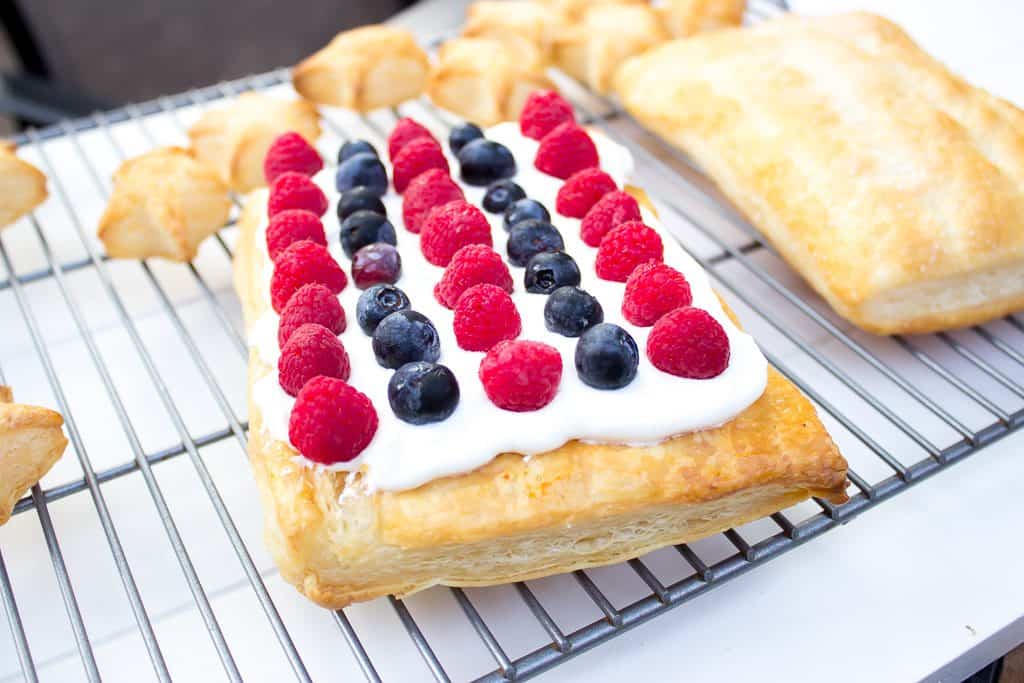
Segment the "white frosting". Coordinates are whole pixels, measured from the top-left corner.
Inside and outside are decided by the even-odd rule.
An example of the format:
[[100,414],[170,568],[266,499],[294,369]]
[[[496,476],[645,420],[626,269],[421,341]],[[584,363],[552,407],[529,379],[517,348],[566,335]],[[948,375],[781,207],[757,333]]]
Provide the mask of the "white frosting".
[[[581,286],[602,303],[605,321],[621,325],[634,336],[640,351],[640,364],[635,380],[623,389],[604,391],[588,387],[577,376],[574,363],[576,340],[552,333],[545,329],[543,311],[547,296],[525,292],[522,268],[510,267],[516,289],[512,296],[523,321],[522,339],[542,341],[557,348],[563,357],[563,374],[558,393],[550,404],[536,412],[516,413],[500,410],[487,398],[476,373],[483,354],[459,349],[452,328],[453,313],[436,302],[432,289],[444,271],[423,259],[416,235],[405,230],[401,221],[401,197],[392,193],[384,198],[389,218],[396,228],[403,269],[398,285],[408,294],[413,306],[435,324],[441,340],[441,362],[455,372],[462,396],[456,412],[444,422],[418,426],[399,421],[390,408],[386,390],[392,371],[377,365],[369,338],[360,330],[354,314],[361,291],[351,284],[339,295],[349,323],[341,338],[352,363],[350,384],[368,395],[381,420],[374,439],[356,459],[329,467],[340,470],[365,469],[368,489],[400,490],[415,487],[440,477],[467,472],[484,465],[499,453],[514,452],[529,456],[556,448],[571,440],[642,445],[655,444],[682,433],[719,426],[743,411],[765,391],[768,364],[751,337],[737,329],[726,317],[703,269],[667,234],[656,217],[644,210],[644,221],[662,234],[665,262],[683,273],[691,285],[693,305],[707,310],[723,325],[731,345],[730,365],[719,377],[703,380],[682,379],[655,369],[646,358],[645,347],[650,328],[635,327],[623,319],[620,308],[625,284],[598,279],[593,266],[597,251],[579,238],[580,221],[555,214],[555,197],[563,181],[537,171],[532,165],[538,143],[521,135],[516,123],[504,123],[487,130],[487,137],[505,144],[514,154],[519,168],[514,180],[548,208],[582,274]],[[288,420],[294,400],[279,387],[277,372],[270,372],[253,386],[254,399],[263,416],[263,428],[275,439],[288,443]],[[251,327],[250,343],[269,366],[276,368],[278,315],[269,307],[269,264],[263,289],[268,311]],[[595,131],[591,131],[604,169],[622,186],[633,170],[631,152]],[[333,186],[333,168],[322,171],[315,179],[333,200],[324,220],[331,253],[348,273],[351,264],[339,246],[335,206],[338,194]],[[504,255],[507,236],[499,215],[489,215],[495,249]],[[485,189],[464,186],[467,200],[479,206]],[[255,242],[265,255],[264,221]],[[454,179],[459,165],[450,158]]]

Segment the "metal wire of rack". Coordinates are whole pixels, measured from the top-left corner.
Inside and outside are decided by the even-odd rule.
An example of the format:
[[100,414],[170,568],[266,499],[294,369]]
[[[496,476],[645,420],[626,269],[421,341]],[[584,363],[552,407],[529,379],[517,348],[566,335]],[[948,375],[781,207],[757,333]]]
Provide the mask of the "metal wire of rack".
[[[835,317],[779,263],[777,254],[672,147],[643,129],[611,101],[565,83],[581,118],[634,149],[638,162],[638,182],[651,189],[666,222],[755,332],[772,364],[815,402],[851,461],[852,500],[838,507],[824,501],[774,514],[760,524],[720,534],[713,557],[702,543],[677,546],[656,558],[638,558],[625,565],[644,588],[644,594],[621,605],[593,571],[575,571],[571,578],[601,616],[569,631],[530,583],[516,583],[514,596],[544,634],[544,644],[514,653],[482,611],[479,590],[446,589],[494,665],[479,680],[519,680],[535,675],[669,609],[690,600],[843,523],[1021,426],[1024,416],[1024,323],[1012,316],[968,331],[910,338],[879,339],[860,334]],[[152,128],[159,119],[184,133],[183,111],[198,110],[243,91],[281,88],[289,73],[280,71],[221,84],[26,133],[16,140],[27,152],[37,154],[55,195],[55,207],[30,216],[21,228],[42,256],[42,266],[18,267],[24,244],[9,249],[7,235],[0,236],[0,257],[7,275],[0,282],[0,297],[11,298],[65,425],[82,475],[51,487],[37,487],[15,506],[16,517],[35,511],[84,677],[99,681],[102,669],[49,506],[88,491],[148,663],[158,680],[171,680],[171,667],[122,538],[132,523],[111,511],[106,485],[140,476],[204,630],[228,679],[243,680],[236,654],[197,567],[198,554],[179,531],[180,508],[174,509],[154,469],[185,454],[289,668],[298,680],[313,679],[292,633],[295,623],[272,596],[266,578],[215,480],[206,448],[225,442],[244,458],[247,424],[235,407],[243,383],[226,384],[206,354],[163,265],[140,262],[142,280],[154,295],[157,312],[171,323],[171,343],[181,345],[215,406],[217,428],[196,432],[172,386],[172,379],[142,332],[132,301],[136,293],[119,284],[68,190],[87,183],[101,202],[111,190],[81,138],[96,131],[117,160],[129,156],[116,134],[130,126],[151,146],[165,142]],[[97,469],[54,357],[34,286],[54,285],[57,303],[69,316],[128,445],[130,459]],[[71,280],[79,272],[95,277],[141,365],[143,390],[152,393],[171,421],[172,445],[148,449],[130,404],[130,390],[116,376],[83,309],[83,298]],[[217,237],[204,265],[189,264],[174,272],[188,281],[241,366],[246,362],[246,345],[233,304],[211,280],[210,272],[231,272],[231,223]],[[0,548],[0,594],[22,678],[37,681],[39,669],[8,568],[20,547]],[[433,679],[446,682],[452,676],[405,599],[386,600]],[[383,681],[379,656],[375,662],[348,611],[338,610],[331,617],[366,680]],[[398,115],[413,113],[443,131],[453,120],[423,101],[362,119],[357,123],[379,142]],[[335,111],[324,111],[323,124],[338,140],[353,137],[352,124]],[[74,237],[84,257],[62,258],[52,243],[56,234]],[[682,576],[670,581],[659,568],[669,561],[680,563]],[[70,153],[86,172],[71,174],[63,169]]]

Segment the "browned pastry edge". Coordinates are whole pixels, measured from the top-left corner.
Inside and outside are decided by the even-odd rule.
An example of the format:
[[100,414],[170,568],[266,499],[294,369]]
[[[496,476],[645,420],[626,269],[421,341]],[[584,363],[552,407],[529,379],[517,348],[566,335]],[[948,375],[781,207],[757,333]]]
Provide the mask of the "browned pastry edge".
[[9,520],[15,503],[46,474],[63,453],[68,441],[62,431],[63,420],[60,414],[45,408],[14,403],[10,387],[0,386],[0,526]]

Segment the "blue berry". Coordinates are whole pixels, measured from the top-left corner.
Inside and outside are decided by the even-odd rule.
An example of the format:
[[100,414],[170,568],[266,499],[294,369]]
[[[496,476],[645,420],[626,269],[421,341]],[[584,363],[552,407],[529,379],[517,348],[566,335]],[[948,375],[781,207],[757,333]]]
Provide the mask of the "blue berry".
[[420,361],[403,364],[392,376],[388,384],[388,399],[393,411],[397,417],[405,422],[418,425],[442,421],[448,418],[457,407],[460,396],[459,386],[453,372],[447,366]]
[[358,211],[372,211],[383,216],[387,215],[386,207],[378,196],[368,188],[360,186],[344,191],[339,198],[336,211],[338,218],[342,221],[352,214]]
[[527,262],[524,277],[525,290],[532,293],[549,294],[563,286],[578,286],[581,278],[580,271],[572,257],[561,251],[544,251],[536,254]]
[[388,185],[388,179],[384,165],[375,155],[363,152],[353,155],[339,165],[336,172],[336,188],[340,193],[361,186],[379,197],[387,193]]
[[394,228],[385,216],[372,211],[364,210],[353,213],[343,220],[340,229],[340,243],[346,255],[351,259],[358,250],[367,245],[378,242],[382,242],[392,245],[397,245],[397,237]]
[[391,314],[381,320],[372,336],[372,346],[377,361],[382,367],[396,369],[407,363],[418,361],[436,362],[440,355],[440,342],[437,330],[427,317],[418,312],[411,310],[403,310]]
[[356,314],[358,324],[365,334],[372,335],[382,320],[389,315],[396,312],[409,309],[410,301],[405,293],[399,288],[391,284],[379,284],[366,289],[360,296],[357,303]]
[[358,139],[354,140],[346,141],[339,150],[337,159],[339,164],[351,157],[357,154],[366,153],[371,154],[376,157],[378,154],[372,144],[365,140]]
[[477,125],[470,123],[464,123],[464,124],[454,127],[449,134],[449,146],[453,154],[457,155],[464,146],[475,139],[479,139],[484,137],[484,133]]
[[514,157],[509,149],[502,144],[489,140],[479,138],[468,143],[456,154],[460,165],[460,177],[467,184],[477,186],[485,186],[497,180],[514,176],[517,169]]
[[503,179],[494,182],[489,185],[482,202],[483,208],[490,213],[502,213],[513,203],[526,197],[526,193],[519,185],[512,181],[507,179]]
[[510,231],[507,243],[508,260],[513,265],[523,267],[535,254],[546,251],[561,251],[565,248],[561,233],[550,223],[537,219],[531,219],[517,223]]
[[545,325],[549,331],[568,337],[578,337],[587,329],[603,321],[603,310],[598,300],[584,290],[574,286],[564,286],[552,291],[545,304],[544,313]]
[[505,210],[503,221],[503,226],[506,231],[510,230],[515,224],[525,220],[534,219],[550,221],[550,215],[546,208],[539,202],[533,199],[524,198],[515,201]]
[[638,348],[636,342],[629,333],[620,326],[609,323],[600,323],[583,332],[576,345],[575,358],[575,366],[580,379],[589,386],[600,389],[617,389],[628,385],[636,376],[639,359]]

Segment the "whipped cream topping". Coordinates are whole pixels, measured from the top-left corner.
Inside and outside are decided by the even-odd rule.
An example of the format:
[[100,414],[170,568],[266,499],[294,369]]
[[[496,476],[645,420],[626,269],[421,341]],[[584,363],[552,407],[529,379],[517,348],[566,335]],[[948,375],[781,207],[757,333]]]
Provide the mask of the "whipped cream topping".
[[[499,409],[487,398],[477,374],[483,354],[459,349],[452,328],[453,314],[434,299],[433,289],[444,269],[428,263],[419,251],[418,236],[403,229],[400,196],[391,191],[384,199],[389,219],[396,229],[403,270],[398,284],[410,298],[413,309],[425,314],[437,328],[441,342],[440,362],[452,369],[460,385],[461,399],[455,412],[444,422],[415,426],[399,420],[389,407],[387,388],[392,371],[377,365],[370,341],[356,323],[355,308],[361,291],[351,283],[339,296],[349,322],[341,337],[353,367],[348,382],[371,398],[379,417],[379,427],[369,446],[354,460],[326,467],[332,470],[364,470],[367,489],[399,490],[412,488],[441,477],[469,472],[507,451],[529,457],[558,447],[571,440],[632,445],[653,445],[680,434],[719,426],[743,411],[763,393],[767,379],[767,363],[753,339],[732,325],[712,290],[705,272],[663,228],[658,218],[643,208],[643,221],[660,232],[664,243],[664,262],[682,272],[691,285],[694,306],[705,309],[723,325],[732,348],[729,367],[713,379],[696,380],[672,376],[653,367],[644,352],[650,329],[634,326],[624,319],[620,310],[625,284],[598,279],[593,266],[598,249],[586,245],[579,237],[580,220],[557,215],[554,200],[563,182],[532,167],[538,142],[520,135],[517,123],[509,121],[486,130],[486,136],[507,146],[516,157],[518,172],[514,179],[530,197],[543,203],[563,237],[567,252],[578,262],[582,275],[581,287],[601,301],[605,321],[622,326],[635,338],[641,354],[635,381],[619,390],[599,390],[586,386],[576,375],[574,360],[576,340],[547,331],[544,322],[545,295],[525,292],[522,268],[510,267],[515,287],[512,298],[522,318],[522,339],[542,341],[558,349],[564,362],[561,384],[554,401],[536,412],[516,413]],[[269,282],[273,270],[266,253],[264,218],[254,242],[267,259],[262,290],[267,310],[250,329],[250,344],[273,370],[253,385],[253,397],[263,416],[263,428],[272,438],[288,443],[288,421],[294,401],[279,385],[276,369],[278,316],[271,307]],[[628,180],[634,166],[629,150],[591,129],[603,169],[622,187]],[[335,210],[338,196],[333,180],[334,168],[328,168],[314,178],[332,201],[324,218],[329,250],[349,274],[350,262],[340,247]],[[504,257],[507,237],[500,215],[486,213],[491,224],[494,247]],[[480,207],[485,189],[462,184],[467,200]],[[449,155],[453,179],[458,182],[458,162]],[[298,455],[297,462],[322,467]]]

